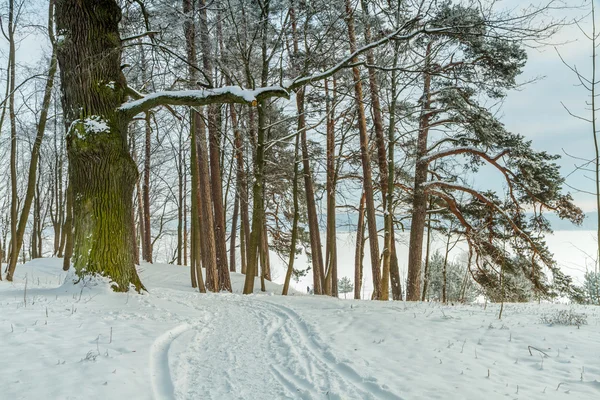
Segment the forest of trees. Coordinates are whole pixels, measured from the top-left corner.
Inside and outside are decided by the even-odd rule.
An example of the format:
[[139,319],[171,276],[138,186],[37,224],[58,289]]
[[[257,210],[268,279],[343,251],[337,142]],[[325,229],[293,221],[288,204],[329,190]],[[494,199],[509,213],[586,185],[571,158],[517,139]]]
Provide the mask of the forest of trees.
[[[64,257],[64,270],[73,267],[81,280],[96,273],[109,278],[115,291],[145,291],[135,267],[142,261],[171,263],[189,267],[190,285],[202,292],[231,291],[230,272],[246,274],[244,293],[253,293],[255,276],[271,281],[271,257],[274,252],[287,261],[284,291],[287,295],[292,277],[307,273],[295,261],[302,254],[309,256],[315,294],[338,296],[338,215],[347,212],[355,216],[355,278],[343,280],[343,290],[360,299],[364,267],[371,271],[374,300],[470,301],[478,290],[492,301],[516,301],[577,294],[571,279],[559,270],[543,238],[552,230],[544,215],[552,213],[579,225],[584,215],[563,188],[564,181],[554,155],[537,149],[524,135],[508,131],[497,112],[508,92],[524,84],[520,77],[527,60],[526,49],[552,37],[563,23],[547,16],[558,4],[507,10],[495,0],[39,0],[5,0],[2,5],[2,100],[0,116],[0,257],[5,263],[0,278],[11,282],[20,261],[47,256]],[[32,65],[19,62],[27,36],[45,40],[44,51]],[[456,240],[466,244],[469,256],[459,265],[447,257]],[[396,250],[398,233],[410,231],[408,259],[400,261]],[[481,169],[493,170],[498,181],[486,188],[472,183]],[[429,251],[434,234],[446,241],[446,254]],[[398,266],[407,265],[407,278]]]

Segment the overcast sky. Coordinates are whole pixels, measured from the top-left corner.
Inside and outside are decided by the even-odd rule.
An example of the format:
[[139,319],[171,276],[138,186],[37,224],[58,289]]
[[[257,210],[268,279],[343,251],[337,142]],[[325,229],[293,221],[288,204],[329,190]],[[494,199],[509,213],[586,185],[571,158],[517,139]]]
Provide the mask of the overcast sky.
[[[552,41],[556,43],[563,43],[556,47],[551,46],[528,50],[529,60],[520,79],[524,81],[543,75],[543,79],[528,85],[520,91],[512,91],[507,98],[501,111],[502,119],[511,131],[522,134],[533,141],[534,148],[563,156],[558,162],[562,167],[563,175],[569,175],[566,182],[572,187],[586,191],[595,191],[595,183],[592,179],[592,173],[574,172],[576,164],[580,166],[583,162],[570,157],[565,153],[587,159],[594,159],[594,149],[591,125],[570,116],[561,103],[562,102],[574,113],[589,117],[591,112],[586,107],[585,102],[590,100],[589,93],[579,85],[577,78],[562,62],[557,54],[556,48],[566,61],[591,77],[592,66],[591,62],[592,44],[575,25],[564,27]],[[567,187],[574,197],[578,205],[585,211],[595,211],[595,201],[593,196]],[[557,16],[564,16],[569,20],[586,15],[589,9],[589,5],[584,9],[557,12]],[[591,16],[581,22],[581,27],[591,33]],[[580,0],[569,0],[574,4],[580,4]]]

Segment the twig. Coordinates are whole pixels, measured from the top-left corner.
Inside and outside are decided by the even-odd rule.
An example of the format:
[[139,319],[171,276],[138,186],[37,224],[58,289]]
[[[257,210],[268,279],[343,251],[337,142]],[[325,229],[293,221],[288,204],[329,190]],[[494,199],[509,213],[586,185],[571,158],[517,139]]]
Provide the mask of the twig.
[[531,351],[531,349],[533,349],[543,354],[547,357],[549,357],[548,354],[541,350],[532,346],[528,346],[528,349],[531,356],[533,355]]

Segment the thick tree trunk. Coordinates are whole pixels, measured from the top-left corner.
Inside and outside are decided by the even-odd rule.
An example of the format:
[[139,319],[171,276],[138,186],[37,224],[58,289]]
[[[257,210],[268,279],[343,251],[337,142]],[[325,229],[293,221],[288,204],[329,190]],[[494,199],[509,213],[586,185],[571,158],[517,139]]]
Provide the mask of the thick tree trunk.
[[[413,205],[410,234],[409,249],[407,293],[407,301],[419,301],[421,293],[420,285],[421,281],[421,271],[423,240],[427,210],[427,195],[423,186],[427,179],[428,169],[428,163],[424,158],[427,154],[427,147],[429,128],[430,112],[430,96],[431,74],[424,72],[424,85],[422,110],[420,118],[417,145],[417,159],[415,171],[415,175],[413,195]],[[425,72],[429,70],[431,44],[429,44],[426,51],[426,59]]]
[[[355,93],[355,98],[358,116],[358,121],[360,141],[362,169],[363,169],[363,186],[366,198],[366,210],[370,249],[373,285],[373,299],[381,299],[381,274],[379,262],[379,249],[374,200],[373,183],[371,169],[371,164],[369,143],[363,99],[362,86],[360,74],[358,67],[352,67]],[[357,49],[356,39],[353,18],[352,16],[353,12],[350,0],[346,0],[346,20],[348,28],[348,34],[350,45],[350,52],[354,53]],[[358,58],[354,57],[351,63],[358,63]]]
[[82,279],[95,274],[106,276],[111,280],[113,289],[117,291],[128,291],[132,284],[139,292],[143,287],[136,271],[132,251],[132,196],[138,174],[127,147],[127,134],[129,119],[117,111],[125,99],[126,82],[121,71],[121,43],[119,35],[120,7],[112,0],[100,0],[92,2],[83,2],[76,0],[56,0],[57,30],[63,35],[58,46],[58,59],[60,67],[65,120],[70,127],[67,143],[69,159],[70,183],[73,190],[75,231],[74,238],[74,265],[77,273]]

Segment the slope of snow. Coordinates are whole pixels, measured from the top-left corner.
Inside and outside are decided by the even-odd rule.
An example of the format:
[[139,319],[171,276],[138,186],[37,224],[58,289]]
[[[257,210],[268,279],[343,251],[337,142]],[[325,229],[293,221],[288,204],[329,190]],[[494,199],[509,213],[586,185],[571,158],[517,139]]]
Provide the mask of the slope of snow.
[[[0,399],[345,399],[595,399],[600,398],[600,308],[543,304],[505,304],[503,319],[498,321],[499,306],[441,306],[437,304],[343,300],[303,295],[275,296],[282,288],[269,282],[266,294],[199,294],[189,286],[189,269],[170,265],[142,265],[141,276],[150,293],[142,295],[112,293],[103,285],[62,285],[65,276],[59,259],[39,259],[17,268],[15,284],[0,281],[0,374],[3,378]],[[540,316],[565,309],[587,314],[587,326],[550,326],[540,323]],[[236,292],[240,292],[244,276],[235,273],[231,278]]]

